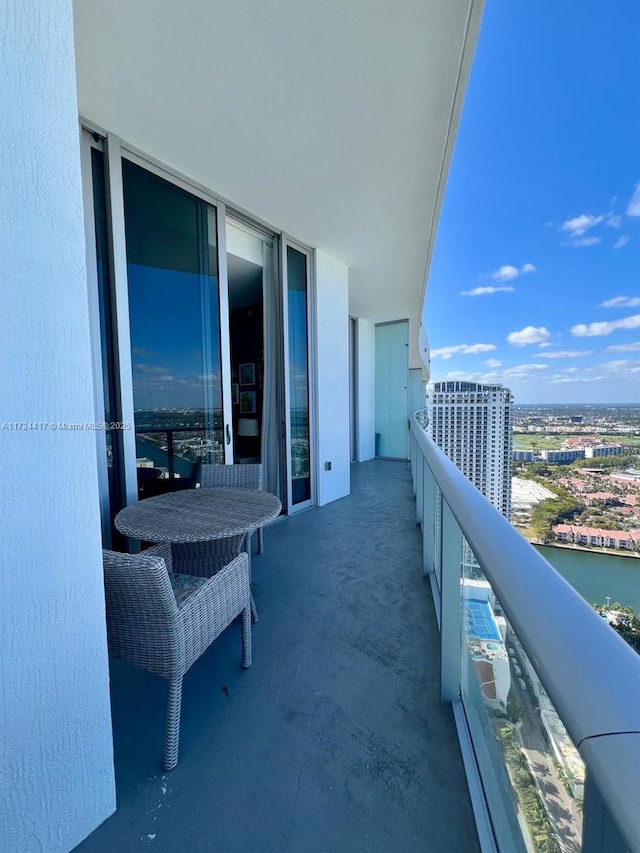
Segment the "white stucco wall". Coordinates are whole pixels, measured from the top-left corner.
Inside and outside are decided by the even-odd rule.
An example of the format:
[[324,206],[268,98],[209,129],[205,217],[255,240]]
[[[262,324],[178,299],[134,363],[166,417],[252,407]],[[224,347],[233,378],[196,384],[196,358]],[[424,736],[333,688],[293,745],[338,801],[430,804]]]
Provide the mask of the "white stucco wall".
[[[0,429],[0,496],[3,523],[0,532],[0,695],[2,746],[0,753],[0,849],[16,853],[66,853],[115,809],[115,799],[94,432],[88,430],[68,431],[47,429]],[[0,93],[0,174],[3,180],[0,195],[0,413],[1,422],[94,422],[89,338],[71,0],[7,0],[0,12],[0,51],[2,70]]]
[[357,319],[357,397],[356,401],[357,461],[361,462],[374,458],[375,454],[375,324],[362,319]]
[[[350,409],[349,386],[349,314],[348,304],[349,274],[348,267],[318,250],[315,254],[316,304],[316,347],[317,409],[318,487],[317,492],[318,504],[322,505],[350,494],[350,430],[349,425]],[[332,462],[331,471],[324,470],[326,461]]]

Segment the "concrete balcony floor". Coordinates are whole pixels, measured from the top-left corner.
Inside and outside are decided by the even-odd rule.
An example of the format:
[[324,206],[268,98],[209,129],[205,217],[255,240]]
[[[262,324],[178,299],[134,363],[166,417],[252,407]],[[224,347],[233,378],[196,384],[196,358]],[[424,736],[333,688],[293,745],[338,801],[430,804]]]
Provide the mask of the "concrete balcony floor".
[[179,767],[167,774],[161,766],[167,682],[121,662],[112,661],[112,700],[118,811],[75,850],[83,853],[141,851],[205,853],[317,853],[478,851],[479,847],[451,709],[440,704],[438,635],[429,587],[421,575],[421,539],[416,526],[408,463],[377,460],[352,467],[352,496],[279,522],[265,531],[265,554],[253,558],[254,591],[260,618],[253,631],[253,668],[240,669],[240,628],[233,624],[185,676]]

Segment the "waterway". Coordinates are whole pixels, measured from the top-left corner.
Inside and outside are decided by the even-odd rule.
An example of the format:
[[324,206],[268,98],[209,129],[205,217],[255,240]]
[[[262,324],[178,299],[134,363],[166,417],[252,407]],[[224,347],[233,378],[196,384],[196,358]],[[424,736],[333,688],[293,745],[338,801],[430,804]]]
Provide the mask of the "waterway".
[[[168,456],[167,452],[158,447],[154,443],[147,440],[138,435],[136,438],[136,454],[138,458],[144,457],[152,461],[155,467],[168,468]],[[175,473],[182,477],[189,476],[193,464],[189,461],[174,453],[174,459]]]
[[611,598],[611,603],[618,602],[632,607],[636,612],[640,612],[640,559],[561,548],[542,546],[534,546],[571,585],[590,603],[605,603],[607,596]]

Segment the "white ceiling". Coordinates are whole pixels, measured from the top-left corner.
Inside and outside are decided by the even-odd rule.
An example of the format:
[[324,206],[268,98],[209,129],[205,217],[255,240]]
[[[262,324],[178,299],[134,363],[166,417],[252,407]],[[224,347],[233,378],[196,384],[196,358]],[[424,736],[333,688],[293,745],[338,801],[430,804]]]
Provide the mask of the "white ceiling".
[[75,16],[79,114],[308,245],[319,248],[350,266],[350,309],[353,315],[376,321],[420,316],[424,281],[455,130],[481,14],[480,0],[187,0],[75,0]]

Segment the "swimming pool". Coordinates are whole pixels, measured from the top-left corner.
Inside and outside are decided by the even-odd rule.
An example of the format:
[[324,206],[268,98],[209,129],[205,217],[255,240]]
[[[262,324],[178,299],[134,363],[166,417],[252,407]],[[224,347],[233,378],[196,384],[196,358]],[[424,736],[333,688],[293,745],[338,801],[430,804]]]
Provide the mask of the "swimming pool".
[[472,599],[464,599],[465,629],[468,635],[482,640],[501,641],[501,637],[494,620],[492,611],[488,602],[484,600]]

